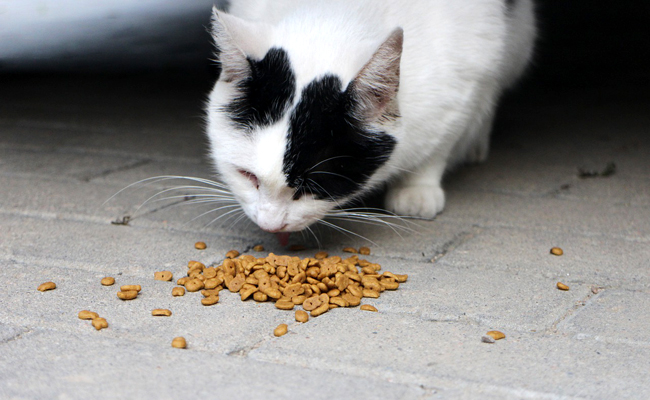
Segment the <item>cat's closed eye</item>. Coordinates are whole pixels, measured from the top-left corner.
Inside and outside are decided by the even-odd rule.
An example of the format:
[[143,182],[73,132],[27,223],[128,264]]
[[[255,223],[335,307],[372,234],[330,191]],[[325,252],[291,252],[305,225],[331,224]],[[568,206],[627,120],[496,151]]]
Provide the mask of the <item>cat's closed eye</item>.
[[259,189],[259,181],[256,175],[248,171],[239,168],[238,172],[243,176],[246,178],[254,185],[256,189]]

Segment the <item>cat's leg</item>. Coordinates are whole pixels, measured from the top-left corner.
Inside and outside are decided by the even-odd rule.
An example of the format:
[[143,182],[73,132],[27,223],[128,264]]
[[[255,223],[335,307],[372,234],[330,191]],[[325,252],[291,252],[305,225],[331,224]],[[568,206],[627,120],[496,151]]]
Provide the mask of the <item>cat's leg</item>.
[[386,195],[385,204],[387,209],[399,215],[408,216],[414,216],[431,219],[443,209],[445,204],[445,195],[441,185],[441,180],[447,164],[446,155],[434,154],[430,159],[413,171],[402,176],[401,179],[394,182],[390,185]]
[[477,109],[476,114],[480,117],[475,117],[466,130],[455,145],[450,156],[450,164],[455,165],[466,163],[472,164],[486,162],[489,152],[490,136],[492,128],[494,116],[494,109]]

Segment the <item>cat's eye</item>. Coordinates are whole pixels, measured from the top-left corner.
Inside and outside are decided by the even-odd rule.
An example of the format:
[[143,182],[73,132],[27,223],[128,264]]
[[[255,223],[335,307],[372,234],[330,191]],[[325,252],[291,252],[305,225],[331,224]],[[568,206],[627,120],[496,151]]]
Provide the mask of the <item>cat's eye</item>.
[[257,189],[259,189],[259,181],[256,175],[250,172],[245,170],[239,169],[238,172],[243,176],[249,180],[256,188]]

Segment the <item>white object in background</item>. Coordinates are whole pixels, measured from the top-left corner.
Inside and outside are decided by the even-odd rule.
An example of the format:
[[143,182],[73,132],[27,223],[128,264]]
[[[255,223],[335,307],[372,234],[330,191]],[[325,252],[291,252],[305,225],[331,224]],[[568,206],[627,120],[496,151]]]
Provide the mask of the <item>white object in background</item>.
[[45,69],[54,67],[73,68],[88,66],[101,67],[120,65],[156,66],[181,63],[193,58],[206,57],[210,49],[210,35],[205,31],[209,25],[212,5],[220,1],[210,0],[117,0],[99,1],[77,0],[0,0],[0,69],[10,68]]

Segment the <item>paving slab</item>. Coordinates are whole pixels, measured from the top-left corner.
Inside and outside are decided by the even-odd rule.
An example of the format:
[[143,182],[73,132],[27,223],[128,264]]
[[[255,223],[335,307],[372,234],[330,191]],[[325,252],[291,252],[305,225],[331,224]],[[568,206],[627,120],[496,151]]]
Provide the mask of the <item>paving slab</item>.
[[[647,288],[650,284],[650,271],[647,266],[650,259],[650,247],[644,242],[611,238],[612,237],[571,234],[546,230],[528,229],[495,228],[483,230],[477,233],[473,239],[459,244],[455,251],[445,256],[440,263],[462,269],[487,270],[499,270],[514,274],[524,272],[533,273],[550,280],[560,280],[606,287],[625,285],[630,288]],[[563,255],[557,256],[551,254],[550,249],[557,246],[563,250]]]
[[96,333],[95,338],[71,333],[63,333],[40,329],[18,340],[0,345],[4,362],[0,363],[0,397],[16,399],[47,398],[85,399],[139,398],[172,399],[189,397],[248,398],[281,399],[303,397],[318,399],[354,399],[361,395],[370,398],[427,398],[428,391],[417,385],[404,385],[387,381],[302,368],[253,361],[236,357],[228,357],[192,348],[192,341],[186,350],[172,349],[167,340],[164,344],[139,343],[123,338],[116,339],[100,335],[105,331]]
[[[582,398],[642,398],[650,394],[649,387],[638,383],[648,381],[650,373],[649,349],[640,348],[634,353],[629,346],[571,340],[555,335],[506,332],[506,338],[493,344],[482,343],[480,338],[490,328],[485,326],[429,321],[408,317],[397,317],[391,314],[363,312],[353,315],[336,309],[305,324],[290,327],[291,333],[279,340],[267,342],[251,352],[251,357],[267,362],[274,362],[350,374],[356,374],[406,383],[420,383],[444,388],[456,379],[477,383],[484,383],[510,390],[523,398],[560,398],[564,396]],[[626,372],[611,363],[613,358],[624,365],[636,365],[635,370]],[[333,327],[343,325],[346,329],[332,335]]]
[[640,345],[644,347],[650,347],[650,290],[640,291],[621,289],[603,290],[578,312],[560,323],[557,328],[561,331],[574,334],[574,338],[582,340],[588,339],[613,343],[624,343]]

